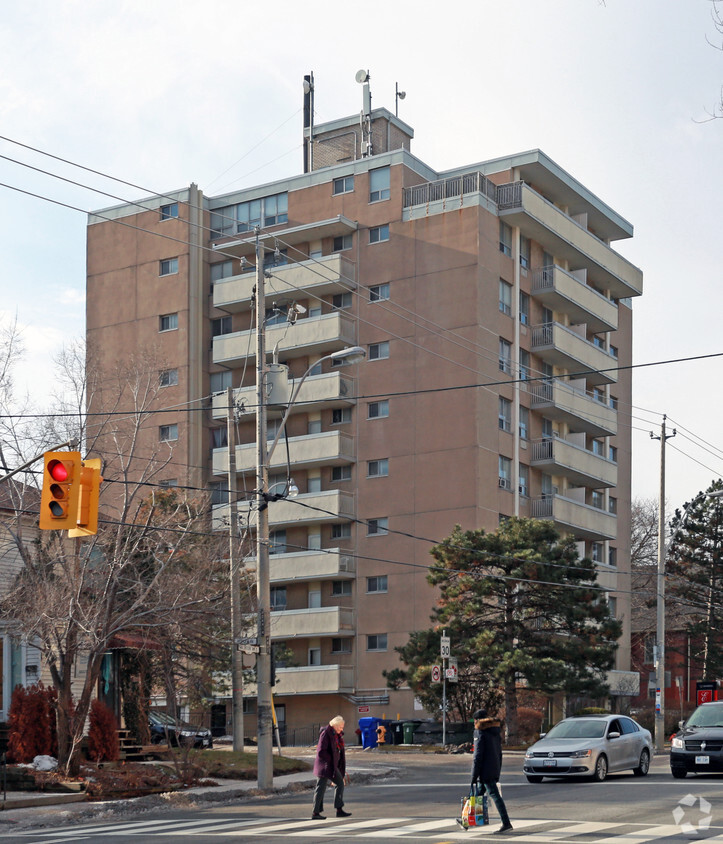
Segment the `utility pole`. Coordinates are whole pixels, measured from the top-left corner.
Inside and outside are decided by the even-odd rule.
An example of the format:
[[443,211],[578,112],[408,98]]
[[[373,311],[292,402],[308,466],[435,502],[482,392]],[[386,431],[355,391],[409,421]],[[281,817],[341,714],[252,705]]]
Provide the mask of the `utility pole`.
[[243,696],[243,654],[238,640],[241,632],[241,610],[239,564],[236,553],[238,534],[237,488],[235,450],[235,408],[233,387],[227,387],[227,429],[228,469],[229,537],[229,565],[230,569],[231,613],[232,719],[233,751],[244,751]]
[[654,735],[656,753],[664,753],[665,727],[664,717],[665,713],[665,564],[666,552],[665,529],[665,442],[677,434],[674,428],[671,434],[666,433],[666,415],[663,415],[660,436],[656,436],[651,432],[650,437],[661,441],[658,535],[657,598],[656,656],[656,678],[655,723]]
[[256,268],[256,389],[257,503],[256,550],[257,572],[257,605],[258,617],[257,636],[259,649],[257,657],[257,781],[259,790],[273,787],[273,751],[271,679],[270,593],[268,505],[266,495],[268,486],[267,445],[267,432],[265,322],[265,284],[263,250],[257,226],[255,244]]

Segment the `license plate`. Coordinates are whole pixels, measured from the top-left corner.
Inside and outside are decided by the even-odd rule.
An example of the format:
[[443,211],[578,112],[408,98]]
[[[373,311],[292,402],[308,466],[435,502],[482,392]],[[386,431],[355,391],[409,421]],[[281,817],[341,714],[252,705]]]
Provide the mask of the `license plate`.
[[543,761],[543,767],[556,767],[557,765],[557,760],[553,759],[546,759],[544,760]]
[[709,764],[710,757],[706,755],[705,756],[701,755],[702,756],[696,756],[695,759],[695,764],[701,764],[701,765],[705,764]]

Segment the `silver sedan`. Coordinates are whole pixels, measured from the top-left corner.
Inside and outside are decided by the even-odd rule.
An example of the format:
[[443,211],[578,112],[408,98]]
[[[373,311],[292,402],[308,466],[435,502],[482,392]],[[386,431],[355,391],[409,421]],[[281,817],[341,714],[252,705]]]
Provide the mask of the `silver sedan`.
[[534,783],[541,782],[544,777],[589,777],[599,782],[604,781],[609,772],[632,770],[635,776],[645,776],[648,772],[653,752],[652,734],[629,717],[621,715],[590,715],[566,718],[558,723],[526,751],[523,769],[528,781]]

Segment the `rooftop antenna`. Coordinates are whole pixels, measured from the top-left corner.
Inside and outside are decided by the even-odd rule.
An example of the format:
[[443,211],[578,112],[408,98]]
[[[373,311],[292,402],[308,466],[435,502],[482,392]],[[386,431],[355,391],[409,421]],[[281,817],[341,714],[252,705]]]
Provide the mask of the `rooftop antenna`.
[[370,75],[368,70],[360,69],[356,74],[355,78],[357,83],[363,84],[363,102],[360,120],[362,135],[362,156],[364,157],[372,155],[371,114],[371,95],[369,83]]
[[314,120],[314,77],[312,72],[304,77],[303,87],[304,95],[304,174],[313,170],[313,142]]

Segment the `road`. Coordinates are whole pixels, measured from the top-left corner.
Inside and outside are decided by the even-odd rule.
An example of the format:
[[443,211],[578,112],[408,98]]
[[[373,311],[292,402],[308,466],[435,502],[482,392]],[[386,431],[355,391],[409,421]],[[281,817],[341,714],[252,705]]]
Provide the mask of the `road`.
[[328,804],[326,821],[311,821],[311,792],[307,790],[263,798],[250,798],[239,804],[147,813],[142,816],[13,833],[12,839],[19,844],[60,844],[64,842],[134,842],[191,841],[197,844],[233,840],[266,844],[283,838],[309,842],[405,842],[409,844],[450,844],[462,841],[564,842],[570,844],[637,844],[698,841],[723,842],[723,777],[691,777],[674,781],[669,772],[667,757],[654,759],[649,776],[637,779],[630,774],[611,775],[604,783],[544,780],[542,784],[528,784],[521,772],[522,756],[508,756],[504,763],[501,786],[515,830],[503,836],[494,834],[499,822],[492,805],[490,826],[464,831],[453,821],[460,809],[460,798],[469,784],[470,756],[389,754],[389,763],[401,767],[397,778],[348,787],[345,808],[353,812],[349,819],[337,819]]

